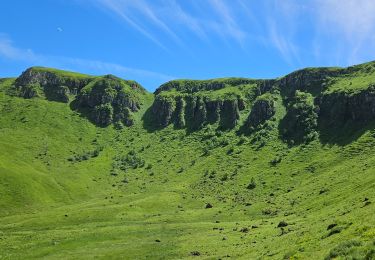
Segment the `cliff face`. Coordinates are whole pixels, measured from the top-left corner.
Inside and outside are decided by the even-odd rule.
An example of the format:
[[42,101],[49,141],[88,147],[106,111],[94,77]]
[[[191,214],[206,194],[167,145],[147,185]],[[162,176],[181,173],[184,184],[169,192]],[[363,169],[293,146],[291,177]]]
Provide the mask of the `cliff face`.
[[186,95],[184,96],[170,97],[156,96],[155,100],[152,107],[152,111],[157,125],[163,127],[173,124],[177,127],[182,128],[186,127],[195,130],[199,129],[205,125],[218,123],[223,128],[231,128],[235,127],[239,119],[239,112],[245,108],[244,101],[239,97],[234,99],[222,100],[210,100],[204,97],[191,95]]
[[275,103],[271,95],[263,95],[258,97],[254,103],[254,104],[248,117],[246,123],[248,127],[257,127],[265,122],[271,118],[275,113],[276,112]]
[[89,118],[94,123],[101,126],[107,126],[113,123],[119,126],[125,125],[130,127],[134,122],[133,113],[138,111],[142,103],[143,98],[147,93],[137,82],[133,81],[123,80],[111,75],[96,77],[58,70],[37,67],[28,69],[17,78],[15,82],[15,86],[20,96],[25,98],[44,97],[49,100],[67,103],[72,100],[75,100],[76,108]]
[[327,85],[327,80],[331,77],[336,77],[345,73],[346,71],[345,69],[335,68],[312,68],[310,69],[305,69],[293,72],[278,80],[276,83],[283,92],[287,95],[291,95],[297,90],[310,93],[316,95],[320,93],[324,90]]
[[225,79],[203,80],[187,80],[171,81],[164,84],[155,91],[155,100],[152,107],[152,112],[155,119],[155,123],[160,127],[165,127],[172,123],[177,127],[181,128],[185,127],[192,130],[197,130],[208,124],[216,124],[222,129],[231,129],[236,127],[239,122],[241,113],[249,106],[250,100],[261,92],[271,88],[270,81],[239,78],[229,78]]
[[43,68],[37,68],[29,68],[19,76],[16,80],[15,84],[19,91],[21,96],[25,98],[31,98],[39,96],[45,96],[49,99],[54,101],[67,102],[69,101],[69,95],[75,95],[86,85],[94,78],[89,76],[79,74],[69,73],[62,71]]
[[[163,128],[172,124],[177,128],[185,128],[191,130],[198,130],[207,125],[216,125],[221,129],[233,129],[239,127],[256,128],[272,118],[279,121],[283,124],[279,128],[284,136],[291,140],[306,140],[311,138],[322,123],[336,125],[342,125],[349,121],[360,123],[366,123],[375,120],[375,62],[345,68],[310,68],[297,71],[278,79],[260,80],[241,78],[227,78],[208,80],[176,80],[168,82],[162,85],[155,91],[153,103],[149,110],[154,125]],[[75,107],[96,124],[102,126],[107,126],[111,124],[131,126],[134,122],[134,114],[139,111],[148,93],[135,81],[123,80],[110,75],[100,77],[96,77],[58,70],[37,67],[26,70],[15,82],[15,88],[20,96],[27,98],[40,97],[55,101],[66,102],[74,101]],[[276,106],[274,92],[284,101],[278,102]]]
[[320,107],[319,115],[321,119],[326,120],[332,122],[340,123],[344,123],[349,120],[357,122],[367,122],[375,119],[375,85],[371,84],[368,88],[356,93],[339,92],[335,92],[327,94],[321,96],[316,99],[316,104]]
[[283,100],[283,108],[286,112],[282,121],[284,125],[280,127],[282,134],[292,141],[307,140],[311,139],[316,135],[317,123],[323,121],[338,125],[343,124],[349,120],[356,122],[367,122],[375,119],[375,62],[346,68],[310,68],[297,71],[278,79],[264,80],[257,80],[238,78],[207,80],[185,80],[173,81],[163,84],[155,93],[155,99],[152,110],[157,125],[165,127],[171,124],[181,128],[199,129],[205,125],[219,123],[220,127],[229,129],[237,127],[242,120],[245,124],[245,128],[258,127],[275,116],[277,108],[271,94],[278,90]]
[[138,111],[141,106],[141,96],[146,92],[136,82],[123,80],[111,75],[106,76],[95,79],[81,90],[77,97],[77,101],[80,108],[89,109],[91,118],[95,123],[102,126],[106,126],[112,123],[123,124],[127,126],[133,125],[134,121],[133,117],[133,113]]
[[82,76],[76,77],[72,75],[70,77],[61,73],[54,71],[41,68],[30,68],[23,72],[16,80],[16,85],[20,86],[24,85],[33,84],[39,84],[42,86],[66,86],[71,89],[75,89],[79,90],[89,83],[92,77],[88,76]]

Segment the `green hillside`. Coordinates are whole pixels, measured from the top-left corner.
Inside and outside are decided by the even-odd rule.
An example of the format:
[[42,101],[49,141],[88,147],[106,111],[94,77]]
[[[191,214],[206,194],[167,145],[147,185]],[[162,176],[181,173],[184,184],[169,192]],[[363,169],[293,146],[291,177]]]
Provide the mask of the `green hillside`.
[[345,68],[311,68],[298,71],[277,79],[261,80],[238,78],[203,80],[178,80],[165,83],[152,95],[136,82],[109,75],[97,77],[41,67],[30,68],[17,78],[0,79],[0,259],[228,259],[375,259],[375,72],[375,62]]

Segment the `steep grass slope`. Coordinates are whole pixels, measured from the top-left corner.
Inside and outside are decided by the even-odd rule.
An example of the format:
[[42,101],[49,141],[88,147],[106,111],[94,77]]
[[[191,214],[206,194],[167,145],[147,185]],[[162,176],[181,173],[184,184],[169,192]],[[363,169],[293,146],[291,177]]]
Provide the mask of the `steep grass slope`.
[[[352,107],[357,108],[355,115],[363,115],[364,109],[352,102],[352,96],[367,91],[364,100],[371,100],[371,84],[375,82],[372,63],[345,69],[310,69],[271,82],[246,80],[237,85],[233,81],[218,89],[205,90],[198,84],[195,92],[174,87],[157,91],[155,99],[147,93],[141,95],[142,101],[134,115],[132,126],[120,128],[116,125],[103,126],[92,123],[92,118],[74,105],[80,94],[73,95],[67,103],[49,100],[43,96],[27,99],[18,96],[15,79],[0,79],[0,259],[60,258],[69,259],[107,258],[112,259],[179,259],[183,258],[222,259],[227,258],[258,259],[322,259],[326,258],[373,259],[375,255],[375,174],[373,166],[375,162],[375,126],[373,118],[352,117]],[[198,122],[190,118],[189,107],[175,111],[181,96],[188,104],[193,99],[201,101],[193,110],[195,115],[200,111],[201,124],[189,128],[189,122]],[[329,99],[333,106],[345,107],[344,116],[322,113],[325,95],[338,95]],[[220,122],[228,111],[235,111],[236,115],[224,118],[235,119],[235,124],[225,128]],[[215,113],[210,114],[210,100],[220,107],[217,120],[209,120]],[[170,116],[168,123],[159,125],[164,116],[156,117],[160,111]],[[174,125],[178,114],[185,120],[186,126]],[[332,122],[340,125],[340,130],[330,131]],[[106,85],[115,90],[118,84],[111,81]],[[308,129],[307,133],[299,131],[301,127]]]

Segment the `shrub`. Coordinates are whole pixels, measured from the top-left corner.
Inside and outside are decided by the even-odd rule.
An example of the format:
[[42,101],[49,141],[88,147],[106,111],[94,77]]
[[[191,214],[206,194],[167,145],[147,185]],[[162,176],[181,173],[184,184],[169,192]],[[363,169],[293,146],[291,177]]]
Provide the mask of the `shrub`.
[[115,162],[113,163],[113,167],[115,168],[119,168],[119,169],[124,171],[130,168],[135,169],[144,167],[145,163],[144,159],[138,155],[136,153],[134,150],[132,150],[125,156],[123,156],[115,158]]
[[256,184],[254,178],[251,178],[251,180],[249,184],[247,185],[247,189],[251,190],[256,188]]

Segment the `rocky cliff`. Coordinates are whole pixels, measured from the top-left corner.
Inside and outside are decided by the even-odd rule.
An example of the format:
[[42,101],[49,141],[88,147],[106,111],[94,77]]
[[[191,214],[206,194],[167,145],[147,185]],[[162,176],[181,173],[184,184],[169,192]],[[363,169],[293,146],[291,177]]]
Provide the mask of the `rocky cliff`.
[[137,112],[140,108],[142,101],[141,95],[145,94],[144,90],[137,82],[124,80],[111,75],[107,75],[93,80],[80,91],[77,97],[77,101],[80,108],[89,109],[91,118],[97,125],[106,126],[112,123],[123,124],[127,126],[133,125],[134,121],[132,112]]
[[174,124],[175,126],[180,128],[187,127],[193,130],[199,129],[205,125],[218,123],[223,128],[231,128],[235,127],[239,119],[239,112],[245,108],[244,100],[240,97],[237,97],[224,100],[220,99],[213,100],[204,96],[186,95],[171,97],[169,96],[157,95],[152,106],[152,110],[156,124],[162,127],[166,127],[170,124]]
[[134,121],[133,114],[139,110],[144,97],[148,93],[137,82],[133,81],[124,80],[111,75],[97,77],[59,70],[39,67],[34,67],[28,69],[19,76],[15,82],[15,88],[21,97],[28,98],[32,98],[36,97],[45,98],[49,100],[67,103],[73,101],[74,107],[88,117],[94,123],[101,126],[107,126],[113,123],[120,127],[133,125]]
[[280,93],[286,113],[282,118],[281,134],[294,142],[309,140],[316,136],[316,132],[319,127],[318,122],[326,122],[337,125],[343,124],[349,120],[357,122],[368,122],[375,119],[375,63],[367,63],[361,65],[344,68],[308,68],[297,71],[277,79],[265,80],[258,80],[239,78],[218,79],[210,80],[179,80],[167,82],[159,87],[155,92],[155,99],[152,109],[156,124],[161,127],[165,127],[171,124],[181,128],[199,129],[205,125],[218,123],[220,127],[229,129],[240,126],[240,122],[244,122],[245,128],[257,127],[276,115],[277,109],[271,93],[275,91]]
[[357,92],[352,93],[344,91],[340,92],[325,93],[317,98],[316,101],[317,106],[320,108],[319,115],[322,119],[334,123],[338,123],[343,124],[349,120],[357,122],[368,122],[375,119],[375,84],[370,84],[367,88]]
[[274,97],[269,93],[261,95],[257,98],[253,105],[250,113],[247,119],[246,123],[248,127],[257,127],[273,117],[276,111]]
[[32,67],[23,72],[16,80],[15,84],[18,89],[21,96],[25,98],[31,98],[39,96],[44,96],[50,100],[64,102],[69,102],[69,95],[75,95],[94,78],[90,76],[58,70],[39,67]]
[[[310,68],[299,70],[278,79],[259,80],[242,78],[226,78],[207,80],[173,80],[162,85],[154,92],[154,99],[149,111],[151,123],[160,128],[172,125],[177,128],[184,128],[194,131],[198,130],[207,125],[214,125],[220,129],[232,129],[243,126],[247,129],[261,126],[270,119],[280,122],[281,135],[293,141],[308,140],[315,136],[317,129],[331,125],[343,125],[350,121],[357,123],[367,123],[375,119],[375,62],[344,68]],[[15,88],[20,96],[27,98],[39,97],[66,103],[73,101],[74,107],[97,125],[104,126],[115,124],[120,127],[124,125],[129,126],[134,123],[134,114],[139,111],[148,93],[135,81],[123,80],[111,75],[96,77],[52,69],[36,67],[26,70],[15,82]],[[282,101],[276,105],[274,93],[278,93],[276,98]]]

